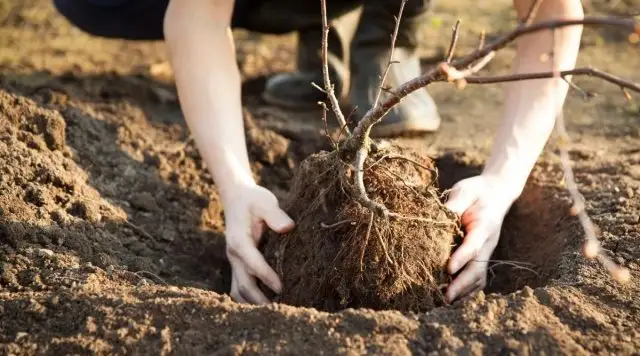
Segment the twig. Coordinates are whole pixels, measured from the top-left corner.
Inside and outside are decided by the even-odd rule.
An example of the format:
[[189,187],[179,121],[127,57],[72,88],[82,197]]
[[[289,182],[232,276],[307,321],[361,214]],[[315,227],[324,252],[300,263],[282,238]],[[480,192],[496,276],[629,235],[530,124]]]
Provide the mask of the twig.
[[393,56],[400,23],[402,16],[403,11],[406,4],[407,0],[402,0],[400,6],[399,12],[395,19],[395,26],[393,34],[391,38],[391,44],[389,54],[389,58],[384,72],[381,78],[377,93],[373,105],[373,107],[377,106],[382,91],[389,71],[392,64],[396,63],[398,62],[393,61]]
[[332,109],[340,126],[344,128],[348,135],[350,135],[350,131],[347,126],[344,116],[340,108],[338,100],[335,95],[334,87],[330,80],[328,58],[328,38],[329,28],[327,19],[326,0],[321,0],[321,10],[323,30],[322,43],[322,65],[324,84],[324,90],[330,101]]
[[589,259],[597,258],[612,276],[616,280],[623,283],[627,282],[630,277],[629,272],[626,268],[619,266],[612,261],[604,254],[602,250],[596,234],[596,230],[584,206],[584,198],[578,189],[574,176],[570,158],[568,151],[565,146],[569,141],[564,122],[564,116],[562,111],[560,111],[557,118],[557,129],[561,138],[561,143],[558,145],[560,153],[561,163],[565,178],[567,189],[571,196],[574,205],[572,209],[576,214],[585,233],[584,255]]
[[452,40],[451,40],[449,48],[447,54],[446,59],[446,63],[450,63],[453,58],[456,46],[458,41],[459,35],[460,20],[458,19],[455,24],[453,28]]
[[[540,31],[578,25],[589,26],[615,26],[627,28],[640,34],[640,26],[631,19],[591,16],[587,16],[579,19],[545,21],[518,27],[495,41],[451,63],[449,67],[458,68],[464,68],[494,52],[503,48],[521,36]],[[389,96],[367,112],[358,124],[350,138],[345,144],[348,149],[355,152],[362,146],[367,144],[371,128],[376,124],[396,105],[405,97],[413,92],[434,82],[447,80],[439,65],[420,76],[406,82],[390,92]]]
[[479,42],[478,47],[477,45],[477,50],[479,50],[484,47],[486,38],[486,31],[484,30],[482,30],[480,35]]
[[[566,78],[567,77],[562,77],[562,78],[569,86],[571,88],[578,92],[582,95],[584,100],[587,100],[595,96],[593,93],[586,91],[578,86],[574,83]],[[622,89],[623,91],[627,89]]]
[[[566,146],[570,143],[570,138],[567,132],[564,120],[564,112],[561,106],[557,111],[556,120],[556,129],[560,137],[560,143],[558,146],[560,152],[561,164],[564,174],[566,185],[574,205],[572,209],[576,213],[585,233],[585,238],[584,253],[586,257],[592,259],[596,257],[616,281],[626,283],[630,278],[630,273],[627,269],[616,264],[606,256],[602,250],[596,234],[596,230],[588,214],[584,205],[584,198],[578,189],[575,179],[569,154]],[[557,71],[555,56],[553,58],[553,78],[564,78],[561,71]],[[554,31],[554,47],[555,45],[556,30]]]
[[338,149],[339,147],[335,141],[333,139],[329,133],[327,121],[327,116],[326,114],[328,110],[326,105],[323,101],[318,103],[322,108],[322,120],[324,125],[324,129],[326,137],[328,138],[334,148],[334,149]]
[[[564,78],[568,76],[577,76],[582,75],[595,77],[599,78],[623,88],[629,89],[640,93],[640,84],[632,82],[594,68],[583,67],[570,70],[565,70],[558,73],[560,77]],[[485,84],[502,83],[527,80],[553,78],[555,74],[551,71],[549,72],[514,74],[487,77],[473,76],[467,76],[465,79],[468,84]]]
[[467,82],[465,78],[482,70],[495,56],[495,52],[491,52],[486,56],[484,57],[474,65],[464,70],[460,71],[452,67],[447,63],[442,63],[439,68],[445,73],[447,77],[447,81],[451,82],[455,82],[457,86],[461,89],[466,86]]
[[543,1],[544,0],[534,0],[534,1],[529,10],[523,22],[522,23],[523,26],[526,26],[531,25],[536,16],[539,9]]

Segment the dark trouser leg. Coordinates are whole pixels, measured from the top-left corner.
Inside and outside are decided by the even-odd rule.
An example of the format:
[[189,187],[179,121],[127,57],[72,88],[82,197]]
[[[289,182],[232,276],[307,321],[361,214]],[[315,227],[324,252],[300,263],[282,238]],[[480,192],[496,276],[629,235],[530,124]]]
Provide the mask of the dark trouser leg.
[[95,36],[133,40],[159,40],[163,38],[163,19],[169,0],[54,0],[53,2],[58,11],[71,23],[82,30]]
[[[271,102],[288,106],[294,106],[300,103],[317,107],[317,102],[323,99],[318,91],[310,86],[309,82],[322,83],[320,56],[321,24],[320,1],[292,0],[236,0],[232,22],[232,28],[241,28],[261,33],[280,34],[299,30],[298,66],[303,75],[286,78],[279,76],[268,82],[265,98],[271,98]],[[163,40],[163,20],[169,0],[53,0],[59,12],[77,27],[88,33],[102,37],[132,40]],[[329,48],[329,57],[334,59],[331,71],[337,92],[344,92],[343,80],[345,75],[350,39],[343,40],[332,29],[330,33]],[[327,6],[328,18],[330,22],[349,13],[360,5],[364,0],[329,0]],[[352,33],[357,23],[355,18],[350,25]]]
[[[350,98],[351,104],[357,107],[356,115],[361,116],[373,105],[379,86],[379,79],[387,66],[391,41],[390,36],[393,32],[400,4],[399,0],[373,0],[366,3],[351,49],[351,79]],[[431,4],[431,0],[408,0],[404,9],[400,24],[393,58],[400,63],[393,64],[387,76],[386,86],[395,87],[421,74],[419,59],[416,54],[419,41],[420,28],[425,21]],[[391,136],[411,132],[426,132],[438,130],[440,124],[440,120],[435,103],[426,90],[419,90],[411,94],[392,110],[386,116],[372,131],[372,136]],[[381,96],[381,101],[385,96],[384,91]]]

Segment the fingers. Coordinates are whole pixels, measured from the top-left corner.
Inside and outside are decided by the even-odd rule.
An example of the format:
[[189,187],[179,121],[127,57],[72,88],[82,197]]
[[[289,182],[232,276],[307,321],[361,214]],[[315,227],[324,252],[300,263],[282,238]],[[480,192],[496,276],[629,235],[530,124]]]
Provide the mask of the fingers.
[[463,181],[455,186],[454,186],[447,201],[445,205],[448,209],[454,212],[459,215],[462,215],[477,199],[477,191],[473,189],[469,189],[465,186],[472,183],[469,181]]
[[256,304],[265,304],[270,302],[268,298],[264,295],[255,282],[255,278],[249,275],[245,269],[241,268],[234,269],[234,278],[236,279],[237,283],[236,293],[239,298],[237,300],[243,300],[249,303]]
[[464,296],[481,289],[485,287],[487,268],[488,264],[485,262],[471,262],[459,276],[451,283],[447,289],[445,296],[447,303],[451,303],[459,297]]
[[481,249],[489,237],[489,232],[485,229],[479,226],[470,228],[469,231],[464,238],[463,242],[452,255],[448,265],[449,271],[452,275],[456,273],[468,263],[479,255]]
[[263,220],[269,228],[279,233],[284,233],[292,230],[295,225],[293,221],[286,212],[285,212],[279,207],[277,198],[270,192],[266,190],[262,190],[266,195],[260,197],[258,203],[252,206],[252,210],[253,215]]
[[[243,270],[259,279],[266,285],[275,292],[279,294],[282,288],[281,282],[274,270],[269,265],[261,253],[253,245],[247,244],[236,246],[232,244],[227,246],[227,252],[230,259],[237,259],[237,263],[233,266],[234,270]],[[241,286],[243,281],[238,277],[238,282]]]
[[238,284],[234,273],[233,272],[232,281],[230,295],[233,300],[239,303],[248,303],[248,301],[239,293]]
[[279,233],[285,233],[292,230],[294,226],[294,221],[282,210],[276,206],[262,212],[261,216],[269,228]]

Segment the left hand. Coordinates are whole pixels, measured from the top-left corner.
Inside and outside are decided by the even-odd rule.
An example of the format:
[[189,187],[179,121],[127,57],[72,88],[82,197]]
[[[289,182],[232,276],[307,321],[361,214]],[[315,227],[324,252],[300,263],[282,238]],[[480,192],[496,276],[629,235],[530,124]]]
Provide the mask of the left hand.
[[448,265],[449,274],[454,274],[461,270],[463,271],[449,284],[445,297],[449,304],[457,299],[483,289],[486,285],[489,260],[498,242],[504,217],[519,194],[513,194],[517,191],[509,187],[513,185],[506,179],[497,176],[479,175],[458,182],[452,189],[446,206],[460,216],[465,233],[464,241],[453,254]]

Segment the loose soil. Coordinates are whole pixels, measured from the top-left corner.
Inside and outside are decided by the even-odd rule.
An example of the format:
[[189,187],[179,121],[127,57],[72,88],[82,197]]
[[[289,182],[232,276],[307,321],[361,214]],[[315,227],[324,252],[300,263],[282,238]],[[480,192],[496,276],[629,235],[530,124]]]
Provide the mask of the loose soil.
[[[565,353],[632,354],[640,348],[640,263],[640,112],[637,94],[629,103],[616,87],[588,78],[576,78],[580,88],[600,94],[586,103],[578,92],[571,93],[566,110],[578,183],[586,199],[588,211],[602,232],[601,240],[611,257],[631,270],[632,278],[628,285],[615,284],[597,263],[581,257],[582,231],[571,215],[553,140],[535,167],[525,191],[507,216],[485,291],[463,301],[418,313],[358,308],[332,312],[277,303],[264,306],[238,305],[228,297],[230,269],[224,253],[223,214],[215,187],[190,138],[179,109],[162,43],[128,42],[93,38],[68,25],[45,0],[27,0],[19,3],[0,1],[0,288],[0,349],[3,354],[296,354]],[[265,75],[292,69],[292,37],[257,36],[237,30],[239,63],[242,73],[249,150],[256,179],[285,202],[294,170],[308,156],[330,147],[317,112],[289,112],[265,105],[260,97]],[[421,138],[393,139],[394,143],[434,158],[442,190],[478,172],[488,152],[500,118],[502,86],[469,87],[462,91],[440,83],[429,89],[438,103],[444,120],[440,133]],[[509,1],[488,2],[457,1],[438,4],[424,38],[425,66],[447,49],[450,27],[459,16],[463,22],[459,52],[472,50],[480,30],[487,29],[489,39],[514,24]],[[630,44],[625,34],[609,29],[587,29],[580,62],[640,82],[639,44]],[[589,13],[637,13],[640,6],[636,1],[590,1]],[[514,50],[509,47],[488,66],[486,73],[504,73]]]

